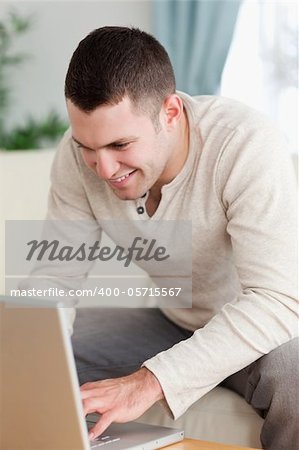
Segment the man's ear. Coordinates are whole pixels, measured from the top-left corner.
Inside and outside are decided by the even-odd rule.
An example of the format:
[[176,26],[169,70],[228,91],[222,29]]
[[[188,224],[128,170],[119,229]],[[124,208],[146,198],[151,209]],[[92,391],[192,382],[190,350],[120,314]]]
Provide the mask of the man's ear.
[[180,119],[183,112],[183,103],[180,97],[176,94],[171,94],[164,99],[161,110],[162,117],[161,118],[167,129],[171,130],[171,129],[175,128]]

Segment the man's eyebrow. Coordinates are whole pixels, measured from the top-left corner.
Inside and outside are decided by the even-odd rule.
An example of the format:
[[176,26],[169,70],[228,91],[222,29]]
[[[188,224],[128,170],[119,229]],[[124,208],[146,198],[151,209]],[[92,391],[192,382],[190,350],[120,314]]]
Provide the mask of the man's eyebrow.
[[[102,148],[113,147],[117,145],[131,142],[135,142],[139,139],[135,136],[127,136],[129,137],[120,138],[112,142],[107,144],[100,147],[98,148],[100,149]],[[80,146],[89,150],[95,150],[85,145],[78,140],[73,136],[72,137],[73,141]]]
[[72,135],[72,140],[77,144],[82,147],[92,150],[92,149],[87,146],[86,146],[79,141],[74,137]]

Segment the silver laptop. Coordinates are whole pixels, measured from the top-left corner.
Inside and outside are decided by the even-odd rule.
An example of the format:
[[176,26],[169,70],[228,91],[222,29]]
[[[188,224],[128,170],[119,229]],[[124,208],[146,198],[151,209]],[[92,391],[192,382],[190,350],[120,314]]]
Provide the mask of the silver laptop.
[[[120,450],[139,449],[150,450],[166,446],[183,439],[183,431],[170,428],[149,425],[133,422],[125,424],[113,424],[97,440],[90,442],[88,438],[87,426],[83,412],[78,381],[70,339],[67,330],[66,318],[61,303],[45,300],[34,300],[26,297],[18,298],[0,296],[0,348],[1,352],[0,395],[0,446],[1,450],[82,450],[95,449]],[[90,422],[97,420],[96,415],[91,415]]]

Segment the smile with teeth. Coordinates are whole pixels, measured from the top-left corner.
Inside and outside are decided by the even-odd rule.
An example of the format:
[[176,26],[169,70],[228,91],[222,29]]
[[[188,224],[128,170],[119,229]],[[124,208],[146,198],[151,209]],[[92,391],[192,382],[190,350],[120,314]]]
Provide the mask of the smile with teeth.
[[125,175],[118,178],[112,179],[110,181],[114,182],[112,183],[116,182],[117,182],[117,183],[122,181],[127,178],[133,173],[135,172],[135,170]]

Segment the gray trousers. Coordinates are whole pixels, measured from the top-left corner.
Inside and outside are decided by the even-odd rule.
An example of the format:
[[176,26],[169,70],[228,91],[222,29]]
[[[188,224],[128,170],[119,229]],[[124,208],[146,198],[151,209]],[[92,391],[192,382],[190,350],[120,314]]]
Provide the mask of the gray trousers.
[[[75,358],[80,384],[87,382],[127,375],[137,370],[145,360],[191,336],[192,332],[179,327],[164,316],[159,309],[103,309],[88,308],[78,309],[72,340]],[[299,450],[299,376],[298,372],[299,352],[298,339],[296,338],[274,350],[225,380],[221,384],[226,387],[233,390],[243,397],[265,419],[261,434],[261,445],[268,450]]]

